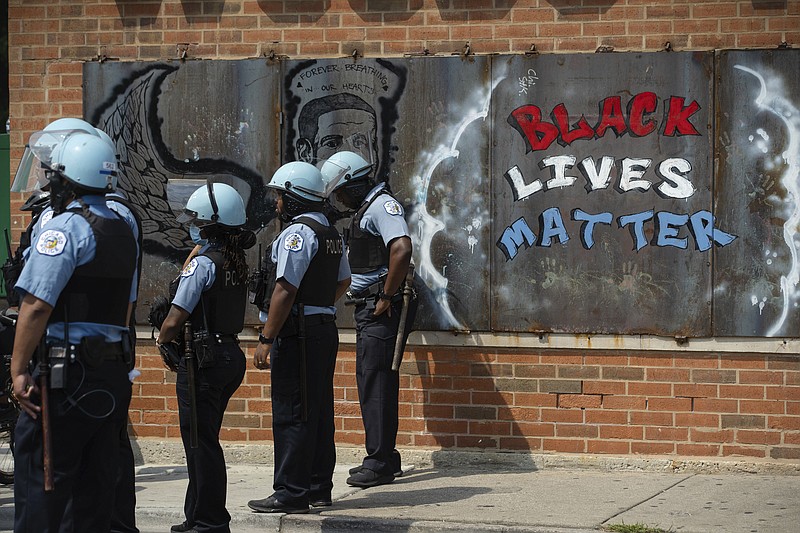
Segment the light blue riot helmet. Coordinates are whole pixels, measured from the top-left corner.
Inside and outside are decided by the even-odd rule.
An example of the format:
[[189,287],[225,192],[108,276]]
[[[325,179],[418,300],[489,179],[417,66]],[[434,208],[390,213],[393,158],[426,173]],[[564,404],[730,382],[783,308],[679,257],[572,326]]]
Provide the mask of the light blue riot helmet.
[[284,212],[278,214],[283,222],[287,222],[299,214],[315,211],[321,212],[324,208],[325,194],[325,184],[319,170],[310,163],[302,162],[291,162],[283,165],[274,173],[267,187],[275,190],[283,196],[283,204]]
[[44,129],[32,134],[26,147],[12,183],[11,190],[15,192],[30,191],[46,187],[48,183],[45,173],[45,167],[41,164],[49,160],[55,147],[71,135],[78,133],[84,133],[103,139],[115,153],[115,145],[109,136],[82,119],[69,117],[58,119],[47,125]]
[[117,170],[115,153],[107,143],[98,136],[84,133],[77,133],[69,136],[52,150],[49,161],[41,161],[52,170],[58,172],[75,185],[93,192],[103,193],[113,190],[117,183]]
[[321,171],[326,182],[326,189],[329,196],[329,201],[335,210],[341,214],[352,213],[359,207],[375,184],[373,175],[374,165],[368,162],[359,154],[349,151],[341,151],[334,154],[322,164]]
[[195,190],[189,198],[183,213],[176,218],[179,223],[191,223],[202,229],[212,224],[229,228],[238,228],[244,225],[246,221],[246,215],[244,203],[240,194],[231,186],[224,183],[209,182]]
[[73,198],[86,194],[104,194],[111,191],[116,187],[117,179],[116,157],[111,147],[98,136],[78,131],[69,135],[52,147],[38,152],[43,144],[34,144],[33,150],[50,187],[50,201],[55,213],[61,213]]
[[341,151],[336,153],[322,163],[320,170],[326,185],[326,190],[328,194],[352,182],[366,178],[369,178],[373,169],[373,165],[369,163],[359,154],[349,151]]
[[267,187],[279,190],[307,202],[322,202],[325,198],[325,185],[320,171],[315,167],[309,163],[301,162],[291,162],[283,165],[274,173]]

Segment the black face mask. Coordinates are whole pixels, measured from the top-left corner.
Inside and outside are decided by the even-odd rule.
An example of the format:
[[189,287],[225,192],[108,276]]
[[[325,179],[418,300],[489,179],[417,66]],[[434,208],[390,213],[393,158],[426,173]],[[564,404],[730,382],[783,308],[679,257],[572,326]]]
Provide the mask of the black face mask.
[[280,220],[285,223],[289,223],[294,217],[308,212],[312,212],[316,211],[321,212],[324,210],[324,204],[322,201],[318,202],[313,202],[285,193],[283,196],[283,211],[279,215]]
[[64,212],[69,204],[75,197],[74,191],[69,181],[65,179],[61,173],[53,170],[47,170],[47,176],[50,187],[50,203],[56,215]]
[[364,179],[359,179],[343,186],[341,198],[342,202],[349,208],[355,210],[359,208],[370,191],[374,187],[374,183],[370,180]]

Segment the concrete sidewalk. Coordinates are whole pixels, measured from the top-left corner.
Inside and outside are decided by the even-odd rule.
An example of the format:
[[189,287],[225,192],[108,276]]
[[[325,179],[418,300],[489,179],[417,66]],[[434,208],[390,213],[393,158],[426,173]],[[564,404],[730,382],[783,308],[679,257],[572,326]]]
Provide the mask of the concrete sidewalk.
[[[266,497],[272,493],[272,465],[230,464],[228,472],[228,508],[232,516],[231,531],[245,533],[260,531],[325,531],[480,532],[485,531],[574,533],[600,530],[611,524],[641,524],[675,532],[709,533],[800,532],[800,475],[714,474],[613,471],[593,469],[505,469],[492,466],[482,469],[471,467],[416,467],[391,484],[368,489],[351,488],[344,483],[351,464],[338,465],[334,478],[333,507],[303,515],[273,515],[252,513],[247,507],[247,500]],[[137,517],[142,533],[168,532],[171,524],[182,522],[183,497],[187,482],[185,466],[148,464],[137,468]],[[10,531],[13,514],[13,487],[0,487],[0,531]]]

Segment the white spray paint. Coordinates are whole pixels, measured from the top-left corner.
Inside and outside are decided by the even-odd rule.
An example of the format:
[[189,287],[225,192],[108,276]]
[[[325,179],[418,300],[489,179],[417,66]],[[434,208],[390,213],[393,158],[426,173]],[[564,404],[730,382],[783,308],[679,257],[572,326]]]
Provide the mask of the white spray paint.
[[[447,144],[443,143],[430,152],[421,156],[422,163],[420,171],[413,177],[413,185],[416,190],[415,210],[418,238],[417,272],[432,292],[447,322],[456,330],[467,330],[464,324],[456,318],[450,306],[447,290],[448,280],[444,275],[444,269],[439,273],[432,260],[431,253],[432,240],[437,233],[445,228],[445,222],[431,215],[428,210],[427,203],[433,173],[440,164],[449,159],[459,157],[458,144],[467,128],[474,122],[487,119],[492,91],[506,77],[502,74],[476,96],[482,107],[465,112],[463,120],[456,125],[451,135],[446,136],[452,140]],[[474,218],[468,230],[467,244],[473,252],[478,238],[471,234],[472,229],[477,229],[481,224],[480,219]]]
[[[785,204],[789,213],[783,228],[783,238],[791,254],[791,262],[789,272],[781,276],[780,282],[783,301],[781,315],[768,331],[766,336],[775,336],[785,324],[790,308],[796,306],[796,302],[790,301],[798,297],[798,283],[800,283],[800,244],[797,240],[797,229],[800,224],[800,114],[794,104],[786,98],[784,89],[777,83],[769,87],[762,75],[747,67],[735,64],[734,68],[747,72],[757,78],[760,84],[760,91],[754,102],[758,107],[775,115],[783,122],[787,129],[788,146],[782,155],[786,168],[779,181],[787,193]],[[768,142],[769,136],[760,128],[757,132],[763,142]],[[759,308],[763,310],[763,301]]]

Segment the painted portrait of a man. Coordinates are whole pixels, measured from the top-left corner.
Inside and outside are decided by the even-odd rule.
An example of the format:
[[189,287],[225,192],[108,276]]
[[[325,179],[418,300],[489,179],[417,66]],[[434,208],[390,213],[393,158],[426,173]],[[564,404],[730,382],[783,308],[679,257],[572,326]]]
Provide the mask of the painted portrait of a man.
[[298,159],[312,164],[326,159],[338,151],[347,150],[355,152],[374,164],[378,169],[377,121],[373,107],[356,95],[348,93],[340,93],[321,97],[310,101],[303,106],[299,114],[298,121],[299,137],[296,141],[295,146]]

